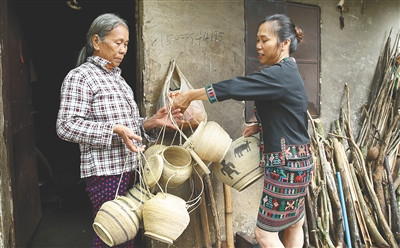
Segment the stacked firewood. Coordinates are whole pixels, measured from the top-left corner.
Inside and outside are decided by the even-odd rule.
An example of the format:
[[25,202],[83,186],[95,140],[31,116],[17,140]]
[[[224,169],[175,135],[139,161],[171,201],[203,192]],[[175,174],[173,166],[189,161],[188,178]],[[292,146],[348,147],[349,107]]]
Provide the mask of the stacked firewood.
[[350,122],[351,118],[350,114],[349,85],[345,85],[344,90],[347,97],[347,104],[341,110],[338,120],[334,122],[334,131],[326,134],[319,119],[314,119],[309,116],[312,125],[312,145],[315,155],[314,160],[315,168],[313,177],[306,200],[307,205],[306,210],[305,247],[399,247],[400,237],[399,203],[400,199],[399,153],[400,139],[400,72],[399,33],[392,47],[390,34],[383,51],[378,61],[371,89],[370,102],[364,109],[364,118],[357,138],[354,137]]

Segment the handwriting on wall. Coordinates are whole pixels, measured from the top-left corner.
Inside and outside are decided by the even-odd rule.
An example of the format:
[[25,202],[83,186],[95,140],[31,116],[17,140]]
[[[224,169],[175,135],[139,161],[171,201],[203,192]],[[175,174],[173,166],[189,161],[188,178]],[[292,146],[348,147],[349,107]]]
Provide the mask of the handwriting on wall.
[[153,46],[170,46],[178,42],[182,42],[186,43],[190,45],[197,45],[199,46],[203,44],[207,45],[211,43],[223,41],[224,35],[224,31],[202,31],[187,33],[179,33],[161,34],[156,37],[152,43]]

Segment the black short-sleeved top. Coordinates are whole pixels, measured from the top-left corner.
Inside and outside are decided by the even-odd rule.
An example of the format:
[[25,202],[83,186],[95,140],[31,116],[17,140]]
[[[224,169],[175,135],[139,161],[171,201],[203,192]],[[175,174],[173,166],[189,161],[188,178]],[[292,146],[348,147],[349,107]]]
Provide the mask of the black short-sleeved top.
[[308,132],[308,122],[307,113],[308,99],[303,82],[296,63],[293,58],[287,58],[278,63],[246,76],[225,80],[211,85],[217,101],[223,101],[228,99],[241,100],[254,100],[257,113],[261,126],[264,148],[263,153],[281,152],[281,141],[283,137],[287,145],[297,145],[308,144],[310,140]]

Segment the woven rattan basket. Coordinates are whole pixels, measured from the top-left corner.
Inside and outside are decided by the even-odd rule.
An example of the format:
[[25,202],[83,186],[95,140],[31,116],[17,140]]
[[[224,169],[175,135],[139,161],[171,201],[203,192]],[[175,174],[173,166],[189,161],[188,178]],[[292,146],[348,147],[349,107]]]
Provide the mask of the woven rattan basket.
[[144,205],[143,210],[144,234],[151,238],[170,245],[180,236],[187,227],[190,221],[189,214],[186,207],[186,202],[179,197],[168,193],[159,192],[156,196],[147,201]]
[[261,177],[263,176],[263,168],[259,166],[260,159],[259,150],[259,139],[253,136],[248,137],[240,137],[233,142],[224,158],[221,162],[214,162],[211,166],[211,170],[217,179],[239,191],[243,190],[249,186]]
[[133,203],[136,208],[137,206],[136,212],[140,221],[142,220],[142,212],[144,203],[152,197],[154,197],[154,195],[147,191],[139,184],[135,184],[132,188],[127,191],[126,197],[130,199]]
[[168,147],[165,145],[159,144],[155,144],[150,146],[143,152],[145,153],[143,153],[146,158],[148,158],[154,154],[160,154],[165,147]]
[[113,200],[105,202],[101,207],[98,212],[94,220],[93,227],[95,232],[102,240],[105,243],[110,247],[121,244],[133,239],[136,235],[139,228],[139,216],[137,212],[137,208],[133,202],[128,198],[124,196],[120,196]]
[[191,176],[193,168],[192,163],[192,158],[190,154],[186,149],[181,146],[172,145],[167,147],[162,151],[161,156],[164,162],[163,170],[161,175],[160,182],[162,186],[166,186],[172,188],[176,187],[180,185],[184,182]]
[[193,144],[193,149],[198,156],[203,160],[213,162],[221,162],[228,150],[232,142],[232,140],[227,132],[217,123],[213,121],[209,121],[207,122],[201,122],[196,130],[189,138],[189,141]]
[[157,153],[156,153],[145,159],[142,174],[143,180],[145,184],[149,187],[156,185],[160,178],[163,170],[164,164],[163,159],[161,155]]

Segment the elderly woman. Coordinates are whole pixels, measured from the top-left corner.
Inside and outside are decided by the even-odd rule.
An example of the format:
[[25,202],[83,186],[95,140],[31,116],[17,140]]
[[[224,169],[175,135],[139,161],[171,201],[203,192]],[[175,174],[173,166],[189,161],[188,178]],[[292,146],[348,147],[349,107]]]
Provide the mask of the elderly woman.
[[[56,130],[59,137],[70,142],[79,143],[81,155],[80,176],[85,179],[87,191],[92,205],[93,215],[95,216],[103,203],[110,200],[114,200],[116,194],[123,195],[133,186],[133,172],[136,166],[136,153],[144,150],[142,143],[142,134],[151,142],[155,139],[156,127],[165,125],[171,128],[175,128],[168,116],[167,108],[160,108],[155,115],[149,118],[143,118],[139,116],[139,111],[132,90],[121,75],[120,65],[128,49],[129,37],[129,31],[127,23],[117,15],[108,13],[98,16],[92,23],[87,34],[87,42],[80,52],[76,67],[67,74],[62,84],[61,91],[61,100],[56,125]],[[94,247],[108,247],[105,243],[95,234]],[[180,119],[182,115],[179,109],[172,112],[175,118]],[[135,241],[131,240],[119,247],[133,247]]]
[[[305,208],[304,199],[311,177],[313,169],[313,161],[309,143],[307,111],[308,100],[302,79],[299,73],[295,59],[289,55],[295,51],[303,37],[302,30],[294,25],[288,16],[277,14],[265,18],[258,28],[256,47],[259,61],[268,67],[244,77],[238,77],[208,85],[204,88],[185,91],[174,98],[174,107],[185,110],[193,100],[207,100],[213,103],[230,99],[241,101],[246,100],[255,100],[255,113],[259,124],[244,128],[243,136],[247,137],[258,132],[260,133],[260,165],[265,169],[263,193],[262,193],[255,231],[256,239],[263,248],[302,247],[304,238],[302,229]],[[281,242],[278,233],[284,231],[283,239]]]

